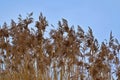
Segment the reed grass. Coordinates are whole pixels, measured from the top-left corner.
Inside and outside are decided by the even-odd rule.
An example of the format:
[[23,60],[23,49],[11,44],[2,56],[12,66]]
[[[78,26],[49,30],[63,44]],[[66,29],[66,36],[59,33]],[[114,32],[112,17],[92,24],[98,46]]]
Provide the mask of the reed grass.
[[[32,16],[33,13],[30,13],[25,19],[20,16],[18,18],[18,23],[11,19],[11,24],[8,26],[5,22],[4,24],[0,29],[0,80],[116,80],[120,80],[120,46],[119,41],[115,38],[113,36],[111,31],[110,36],[110,37],[109,41],[103,41],[100,45],[98,42],[96,38],[94,37],[92,29],[89,26],[88,32],[84,32],[84,30],[79,26],[77,26],[77,30],[74,29],[74,26],[70,27],[68,24],[67,20],[63,19],[61,19],[63,20],[58,22],[58,27],[59,28],[55,29],[48,25],[48,22],[45,17],[41,14],[40,13],[39,19],[31,29],[30,25],[34,23]],[[47,27],[51,27],[52,28],[49,33],[49,37],[45,37],[45,32],[47,32]]]

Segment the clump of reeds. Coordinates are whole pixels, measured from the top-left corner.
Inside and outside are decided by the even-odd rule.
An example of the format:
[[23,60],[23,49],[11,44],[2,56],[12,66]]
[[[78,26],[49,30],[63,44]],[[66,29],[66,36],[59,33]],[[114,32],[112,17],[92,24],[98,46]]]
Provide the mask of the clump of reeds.
[[67,20],[63,19],[61,19],[63,20],[58,22],[58,28],[56,29],[51,29],[49,33],[49,37],[45,37],[45,34],[47,27],[50,27],[45,17],[41,14],[40,13],[39,19],[40,20],[36,21],[35,26],[31,28],[30,24],[34,23],[32,16],[32,12],[24,19],[20,16],[19,16],[18,20],[20,21],[16,22],[13,20],[11,20],[11,25],[8,26],[6,23],[0,28],[0,80],[109,80],[120,79],[120,46],[119,41],[115,38],[113,36],[111,31],[110,36],[110,38],[108,42],[102,42],[100,45],[97,40],[93,35],[92,29],[90,27],[87,33],[85,33],[83,29],[79,26],[77,28],[77,32],[74,28],[74,26],[70,27],[68,24]]

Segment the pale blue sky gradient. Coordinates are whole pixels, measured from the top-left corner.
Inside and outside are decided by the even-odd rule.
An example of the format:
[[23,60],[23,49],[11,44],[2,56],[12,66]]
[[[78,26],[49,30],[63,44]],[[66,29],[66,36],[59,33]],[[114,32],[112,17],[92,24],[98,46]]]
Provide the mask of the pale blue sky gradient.
[[39,15],[41,11],[45,17],[46,15],[47,21],[48,19],[49,24],[52,24],[56,26],[59,20],[60,20],[63,18],[67,19],[71,27],[73,24],[76,28],[77,25],[79,25],[86,31],[88,30],[88,26],[90,26],[93,30],[95,36],[100,42],[103,41],[105,40],[103,39],[109,39],[109,34],[112,29],[112,31],[114,36],[120,41],[120,0],[1,0],[0,3],[0,25],[2,26],[4,22],[7,22],[9,24],[11,19],[17,20],[19,14],[20,14],[24,17],[28,15],[26,14],[32,12],[34,13],[33,16],[35,18],[35,22],[37,20]]

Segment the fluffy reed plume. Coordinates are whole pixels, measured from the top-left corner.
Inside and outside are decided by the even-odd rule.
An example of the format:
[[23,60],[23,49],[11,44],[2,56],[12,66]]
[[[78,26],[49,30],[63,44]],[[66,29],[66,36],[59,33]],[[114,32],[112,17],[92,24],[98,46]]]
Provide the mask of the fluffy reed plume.
[[110,38],[108,42],[102,42],[100,45],[97,40],[93,35],[93,31],[89,26],[89,30],[86,34],[83,29],[79,26],[78,25],[77,30],[74,29],[74,25],[73,27],[69,27],[67,20],[63,19],[61,19],[63,20],[58,22],[58,28],[56,29],[51,29],[49,33],[49,37],[44,37],[47,35],[45,35],[47,27],[50,27],[45,17],[41,14],[40,13],[39,19],[31,29],[31,24],[34,23],[32,16],[33,13],[30,13],[24,20],[20,15],[18,19],[18,23],[11,19],[11,25],[8,26],[6,23],[0,28],[0,80],[116,80],[120,80],[120,46],[119,41],[115,38],[113,36],[111,31],[110,36]]

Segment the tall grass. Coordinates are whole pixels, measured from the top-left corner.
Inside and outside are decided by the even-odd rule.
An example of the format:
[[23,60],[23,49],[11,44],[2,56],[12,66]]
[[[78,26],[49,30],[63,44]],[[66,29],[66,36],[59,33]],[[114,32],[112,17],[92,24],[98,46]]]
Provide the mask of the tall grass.
[[120,80],[120,46],[119,41],[115,38],[113,36],[111,31],[110,36],[110,37],[109,41],[105,41],[100,44],[98,42],[96,38],[94,37],[92,29],[91,30],[90,26],[88,32],[84,32],[84,30],[79,26],[77,26],[77,32],[74,28],[74,26],[70,27],[68,24],[67,20],[63,19],[61,19],[63,20],[58,22],[58,28],[56,29],[51,29],[49,33],[49,37],[45,37],[45,32],[47,32],[47,27],[50,27],[45,17],[41,14],[40,13],[39,19],[32,28],[30,28],[30,24],[34,23],[32,16],[31,12],[24,20],[21,15],[18,18],[18,23],[11,19],[11,25],[8,26],[6,23],[0,28],[0,66],[1,64],[0,73],[0,80],[113,80],[117,79]]

